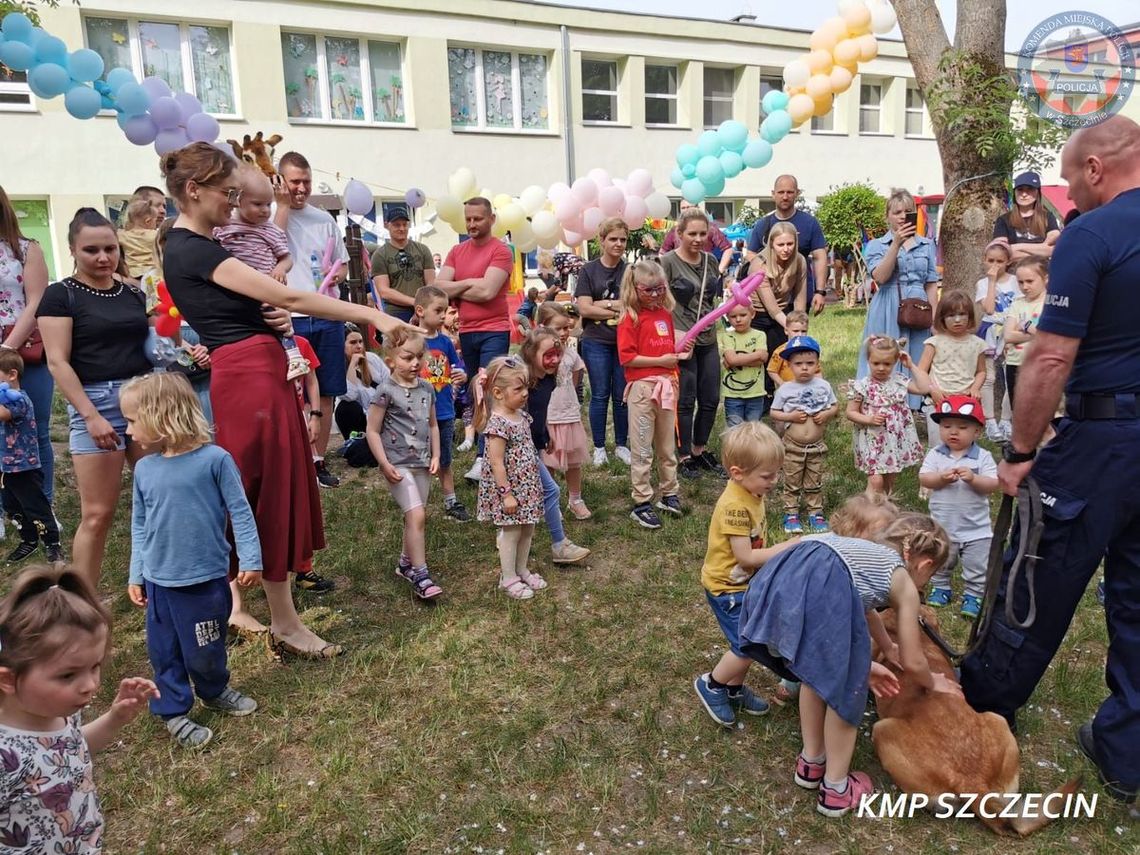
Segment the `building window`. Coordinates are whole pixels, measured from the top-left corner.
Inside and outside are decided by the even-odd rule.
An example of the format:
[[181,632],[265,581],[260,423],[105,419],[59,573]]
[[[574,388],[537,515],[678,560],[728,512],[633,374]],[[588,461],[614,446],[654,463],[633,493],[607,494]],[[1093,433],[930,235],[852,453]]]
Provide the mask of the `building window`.
[[733,119],[733,111],[736,73],[735,69],[711,67],[705,66],[704,71],[704,127],[709,128],[717,128],[723,121]]
[[881,117],[883,86],[879,83],[861,83],[860,90],[859,133],[879,133],[881,129]]
[[647,125],[676,125],[678,121],[678,67],[673,65],[657,65],[645,64],[645,120]]
[[400,44],[351,37],[282,33],[281,38],[287,113],[294,120],[308,120],[406,124]]
[[0,111],[34,111],[35,107],[32,101],[31,93],[26,81],[27,77],[26,72],[20,72],[14,71],[0,64]]
[[916,85],[908,84],[906,91],[905,120],[905,136],[921,136],[925,134],[924,102],[920,91]]
[[451,125],[456,128],[534,130],[549,128],[547,59],[545,55],[459,47],[448,47],[448,62],[451,114]]
[[232,46],[229,29],[222,26],[97,17],[86,17],[84,23],[88,47],[101,55],[105,64],[105,74],[115,67],[127,67],[140,79],[150,76],[161,78],[176,92],[187,91],[196,95],[206,112],[216,115],[233,116],[237,113],[233,72]]
[[[770,74],[762,72],[760,80],[760,88],[759,95],[761,103],[767,93],[773,91],[783,91],[783,80],[781,75],[777,74]],[[763,122],[767,115],[761,106],[760,113],[760,121]]]
[[834,108],[822,117],[817,116],[813,116],[811,122],[811,130],[814,132],[833,132],[835,129],[835,111]]
[[735,221],[735,216],[736,200],[717,200],[715,201],[705,201],[704,206],[705,210],[710,219],[721,225],[728,225]]
[[618,118],[618,63],[612,60],[593,60],[583,58],[581,67],[582,77],[582,121],[593,122],[616,122]]

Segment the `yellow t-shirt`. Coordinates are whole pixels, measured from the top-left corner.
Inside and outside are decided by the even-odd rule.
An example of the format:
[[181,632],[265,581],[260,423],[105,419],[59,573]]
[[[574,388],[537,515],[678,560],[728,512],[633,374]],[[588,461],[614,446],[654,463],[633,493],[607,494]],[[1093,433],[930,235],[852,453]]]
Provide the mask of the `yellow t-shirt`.
[[[773,352],[769,359],[766,369],[768,373],[778,375],[783,382],[790,382],[794,380],[794,375],[790,367],[790,363],[783,358],[783,353],[786,346],[786,342],[777,347]],[[822,377],[821,365],[817,365],[816,375]]]
[[709,526],[707,551],[701,574],[702,585],[714,596],[745,590],[755,570],[746,570],[738,566],[728,538],[736,536],[750,537],[753,548],[764,548],[766,536],[764,500],[746,491],[736,481],[730,481],[714,507]]
[[154,251],[154,245],[156,230],[152,229],[120,229],[117,234],[131,277],[140,277],[147,271],[157,266]]

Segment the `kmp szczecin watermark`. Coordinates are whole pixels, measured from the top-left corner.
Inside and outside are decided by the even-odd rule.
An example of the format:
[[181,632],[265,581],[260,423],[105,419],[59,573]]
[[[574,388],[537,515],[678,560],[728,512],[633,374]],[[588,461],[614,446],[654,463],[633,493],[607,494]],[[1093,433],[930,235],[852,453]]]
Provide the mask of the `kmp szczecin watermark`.
[[878,819],[893,818],[913,818],[916,813],[929,810],[936,819],[1070,819],[1095,818],[1099,794],[1053,792],[1048,794],[1032,793],[942,794],[934,798],[922,793],[899,793],[892,797],[889,793],[863,794],[857,809],[857,817]]
[[1097,13],[1081,11],[1062,12],[1042,21],[1031,30],[1019,51],[1018,66],[1018,87],[1030,109],[1043,119],[1070,128],[1088,127],[1100,123],[1120,110],[1131,94],[1135,81],[1135,58],[1133,49],[1124,33],[1110,21]]

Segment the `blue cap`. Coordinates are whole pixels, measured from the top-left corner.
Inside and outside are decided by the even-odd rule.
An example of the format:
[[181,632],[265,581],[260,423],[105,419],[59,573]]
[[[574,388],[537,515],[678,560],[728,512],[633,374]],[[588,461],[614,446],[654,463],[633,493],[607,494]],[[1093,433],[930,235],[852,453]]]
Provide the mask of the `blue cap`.
[[1014,177],[1013,184],[1014,188],[1025,186],[1040,190],[1041,185],[1041,180],[1038,173],[1031,171],[1025,171]]
[[821,350],[820,345],[815,339],[810,336],[805,335],[795,336],[795,337],[788,341],[784,348],[782,356],[786,360],[796,353],[810,352],[820,356]]

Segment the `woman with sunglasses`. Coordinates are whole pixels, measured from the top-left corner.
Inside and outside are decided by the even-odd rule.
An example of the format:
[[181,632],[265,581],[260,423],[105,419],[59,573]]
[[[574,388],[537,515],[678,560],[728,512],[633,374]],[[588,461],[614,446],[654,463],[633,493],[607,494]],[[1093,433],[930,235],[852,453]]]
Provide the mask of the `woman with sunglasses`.
[[1011,261],[1015,263],[1026,257],[1051,257],[1054,245],[1060,234],[1060,229],[1054,214],[1045,208],[1041,195],[1041,178],[1036,172],[1026,171],[1014,177],[1013,203],[1010,209],[995,221],[993,238],[1003,238],[1009,242],[1012,257]]
[[153,370],[144,348],[149,330],[144,293],[115,276],[121,258],[118,238],[111,222],[91,207],[78,209],[68,229],[68,242],[76,265],[73,275],[46,288],[36,314],[51,375],[68,403],[70,433],[69,444],[80,501],[81,519],[73,542],[73,564],[95,588],[99,583],[107,536],[121,492],[121,477],[124,461],[133,465],[143,451],[127,438],[126,423],[119,406],[119,390],[127,380]]

